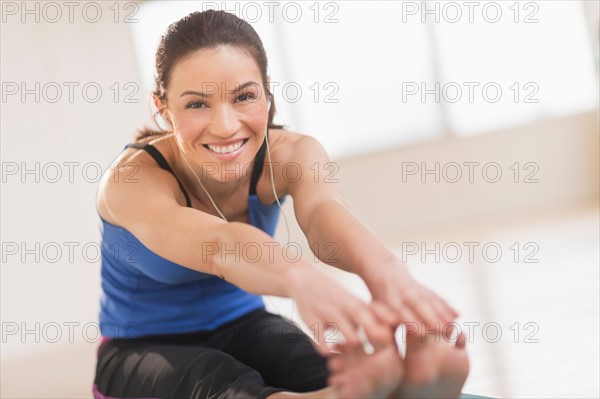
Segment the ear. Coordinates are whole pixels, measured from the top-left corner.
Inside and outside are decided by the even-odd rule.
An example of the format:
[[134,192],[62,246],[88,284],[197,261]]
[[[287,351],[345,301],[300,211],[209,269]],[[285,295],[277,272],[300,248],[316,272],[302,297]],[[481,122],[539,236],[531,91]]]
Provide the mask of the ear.
[[171,124],[171,120],[170,118],[169,111],[165,106],[164,108],[162,104],[157,96],[153,95],[153,101],[156,108],[163,119],[166,119],[167,122]]
[[[270,111],[272,105],[272,102],[270,97],[266,95],[266,92],[265,94],[267,105],[267,112],[271,112]],[[266,85],[266,87],[270,89],[270,76],[267,76]]]
[[153,102],[155,106],[156,109],[159,110],[161,105],[160,101],[156,95],[152,95]]
[[[267,77],[266,84],[265,84],[268,89],[270,90],[271,86],[270,88],[270,76],[267,75]],[[269,100],[268,96],[267,98],[267,102]],[[265,94],[266,96],[266,93]]]

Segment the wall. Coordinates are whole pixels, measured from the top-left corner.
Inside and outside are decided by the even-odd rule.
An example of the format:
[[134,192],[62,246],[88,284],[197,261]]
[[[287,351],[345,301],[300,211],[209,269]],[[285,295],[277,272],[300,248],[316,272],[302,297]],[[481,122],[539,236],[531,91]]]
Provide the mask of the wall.
[[[350,207],[383,237],[393,239],[397,236],[422,232],[457,229],[474,224],[483,224],[524,217],[528,214],[556,211],[598,200],[599,186],[598,112],[589,112],[558,119],[545,120],[532,125],[467,138],[453,137],[404,147],[377,154],[339,161],[340,177]],[[469,162],[479,162],[472,166],[472,183],[469,181]],[[425,169],[434,171],[439,162],[439,173],[424,173]]]
[[[11,16],[2,2],[4,20],[1,26],[2,89],[0,150],[2,161],[1,219],[2,263],[0,274],[2,337],[1,397],[83,397],[91,393],[97,314],[100,283],[96,249],[99,241],[98,221],[94,202],[98,170],[107,168],[119,150],[129,141],[136,126],[148,113],[145,100],[140,92],[130,97],[135,103],[126,102],[125,95],[134,93],[138,72],[128,24],[122,22],[127,10],[122,8],[116,24],[110,2],[102,2],[101,16],[97,22],[88,22],[83,16],[81,2],[73,11],[73,23],[69,22],[68,9],[63,6],[61,19],[56,24],[48,21],[55,17],[48,8],[45,20],[41,2],[10,2],[20,7],[25,3],[30,11],[39,6],[39,23],[35,22],[36,14],[25,14],[26,22],[21,22],[21,12]],[[35,250],[37,244],[40,259],[29,253],[22,262],[20,248]],[[21,83],[34,92],[21,98]],[[91,7],[85,14],[89,21],[97,19]],[[14,95],[7,94],[16,86],[20,92]],[[69,85],[74,88],[71,102],[69,98]],[[11,256],[14,243],[20,252]],[[95,86],[102,91],[96,100]],[[61,98],[57,98],[57,87],[61,89]],[[118,86],[120,97],[114,97]],[[82,327],[91,322],[86,332]],[[81,90],[87,84],[88,92]],[[23,173],[26,168],[33,173]]]

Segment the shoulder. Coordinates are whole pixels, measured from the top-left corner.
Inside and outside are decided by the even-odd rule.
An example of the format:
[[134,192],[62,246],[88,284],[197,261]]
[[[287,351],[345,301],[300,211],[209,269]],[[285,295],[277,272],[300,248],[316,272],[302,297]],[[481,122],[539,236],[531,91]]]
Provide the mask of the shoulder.
[[273,203],[275,200],[272,187],[267,176],[274,175],[275,187],[278,197],[288,194],[292,194],[297,191],[296,186],[309,186],[315,172],[316,165],[325,164],[329,161],[328,155],[319,141],[313,136],[283,129],[270,129],[269,134],[269,154],[265,155],[263,177],[259,181],[257,188],[259,195],[265,198],[265,203]]
[[302,164],[308,162],[318,160],[323,160],[328,157],[325,149],[318,139],[309,135],[283,129],[273,129],[269,131],[269,142],[271,153],[273,157],[273,162],[294,162]]
[[[150,199],[177,204],[177,199],[174,193],[179,193],[178,185],[172,175],[158,166],[156,162],[146,151],[135,148],[127,148],[119,154],[111,166],[104,174],[100,180],[96,197],[96,208],[99,215],[108,222],[118,226],[123,226],[124,215],[128,215],[136,210],[140,210],[139,205],[143,202],[147,203]],[[144,143],[150,141],[164,154],[166,149],[162,146],[158,140],[144,140]]]

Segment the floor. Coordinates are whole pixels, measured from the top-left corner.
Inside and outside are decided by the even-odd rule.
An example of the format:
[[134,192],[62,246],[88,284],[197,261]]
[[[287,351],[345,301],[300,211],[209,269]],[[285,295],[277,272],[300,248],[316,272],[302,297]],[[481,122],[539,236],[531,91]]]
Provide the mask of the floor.
[[[463,392],[500,398],[600,398],[599,379],[599,213],[596,207],[532,218],[524,218],[519,222],[437,234],[426,237],[402,237],[388,243],[400,256],[411,242],[430,250],[440,243],[439,262],[434,258],[435,252],[421,259],[421,252],[405,258],[414,276],[445,298],[462,313],[458,324],[462,329],[473,328],[468,347],[472,368]],[[96,344],[83,342],[63,345],[46,345],[23,356],[2,359],[0,398],[90,398]],[[362,281],[347,273],[329,269],[349,289],[367,301],[369,295]],[[272,297],[266,300],[270,309],[298,321],[298,315],[291,301]],[[479,242],[471,262],[464,242]],[[449,250],[458,246],[463,248],[463,255],[455,263],[456,253]],[[502,255],[496,261],[493,249],[502,249]],[[487,261],[480,250],[485,244],[487,248]],[[514,258],[517,246],[519,250],[516,263]]]
[[[449,301],[461,314],[457,324],[470,334],[468,348],[471,364],[471,371],[463,391],[467,393],[503,398],[600,398],[599,301],[599,227],[600,215],[596,207],[530,218],[523,217],[522,221],[424,237],[403,237],[389,244],[400,257],[405,252],[405,259],[414,277]],[[335,270],[333,274],[339,277],[346,287],[367,301],[370,295],[363,283],[353,275]],[[289,301],[270,297],[269,303],[272,308],[297,320],[297,313]],[[457,247],[461,248],[462,256],[458,255]],[[411,250],[414,242],[418,250]],[[469,258],[469,247],[474,249]]]

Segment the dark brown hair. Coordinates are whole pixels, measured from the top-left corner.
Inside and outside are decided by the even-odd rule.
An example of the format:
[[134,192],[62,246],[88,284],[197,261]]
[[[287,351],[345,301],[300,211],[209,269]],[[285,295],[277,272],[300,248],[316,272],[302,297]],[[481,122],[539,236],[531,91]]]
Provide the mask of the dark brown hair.
[[[271,104],[268,116],[268,128],[280,128],[284,126],[273,124],[273,119],[276,109],[274,98],[267,85],[267,72],[268,60],[261,39],[251,25],[233,14],[222,11],[212,10],[201,12],[193,12],[171,24],[161,38],[156,52],[155,69],[155,87],[152,94],[160,100],[162,106],[166,106],[166,89],[169,85],[171,72],[176,64],[200,49],[214,48],[220,45],[231,45],[246,51],[253,57],[260,71],[263,83],[263,90]],[[151,117],[160,130],[155,130],[145,126],[139,129],[135,139],[137,141],[152,135],[162,135],[170,132],[161,129],[156,120],[156,116],[162,111],[162,107]]]

